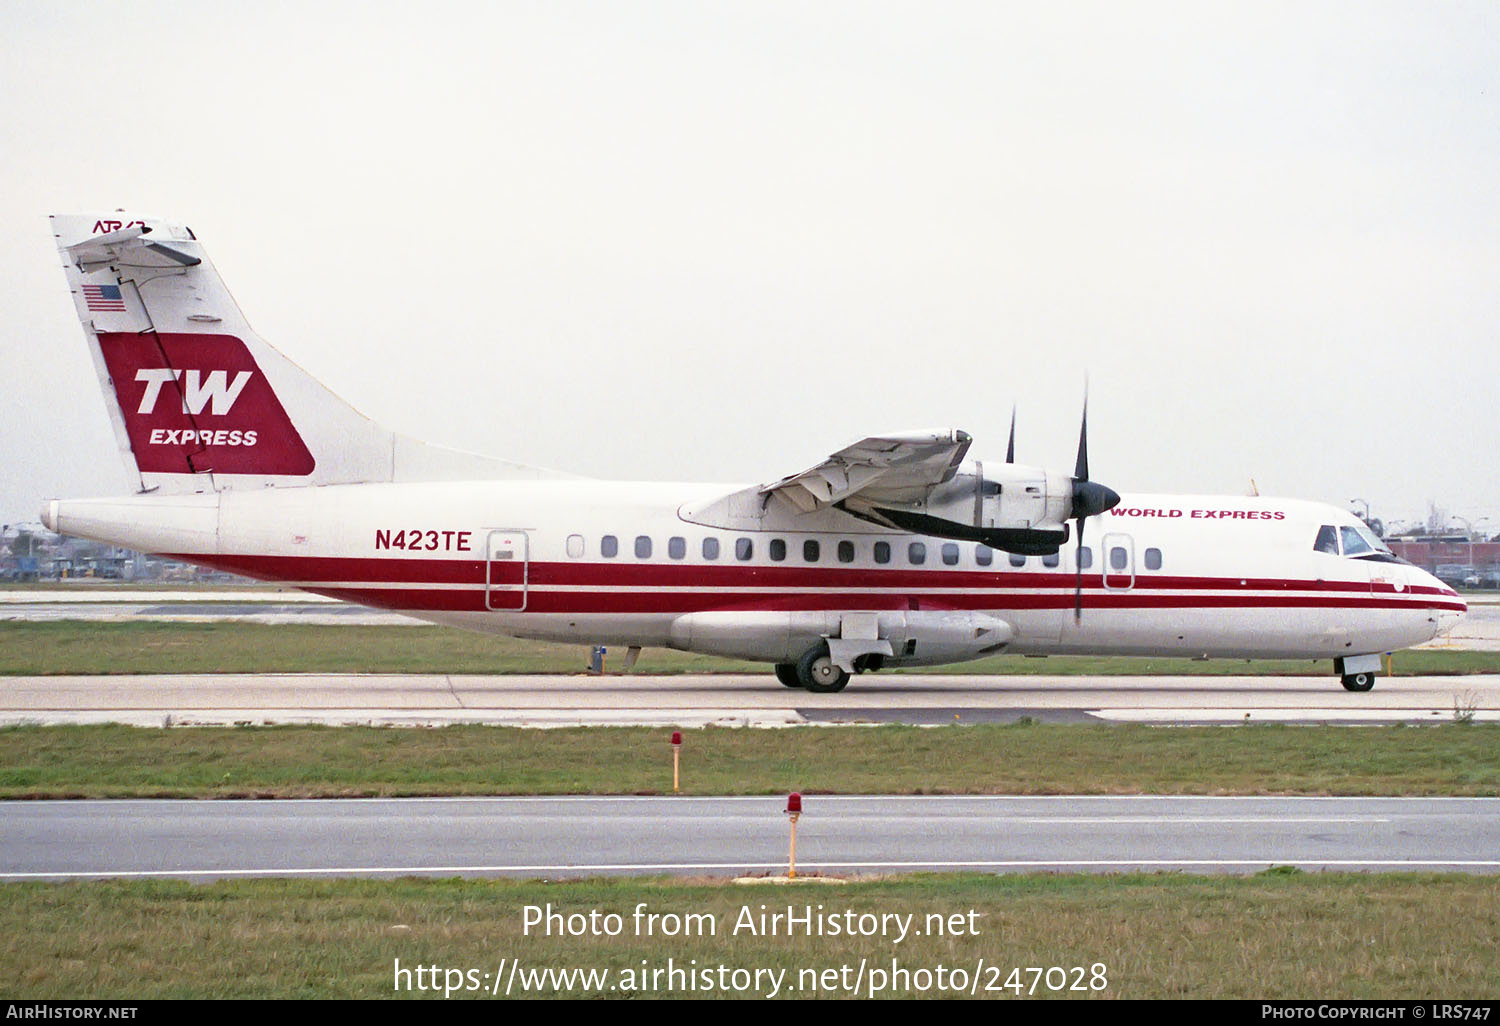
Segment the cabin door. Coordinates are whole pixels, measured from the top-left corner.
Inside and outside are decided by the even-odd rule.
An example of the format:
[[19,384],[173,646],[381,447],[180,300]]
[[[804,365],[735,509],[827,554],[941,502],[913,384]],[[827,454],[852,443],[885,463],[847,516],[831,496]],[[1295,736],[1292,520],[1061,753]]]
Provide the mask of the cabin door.
[[520,531],[492,531],[488,534],[486,565],[486,604],[488,609],[499,611],[520,611],[526,609],[527,599],[529,547],[527,533]]

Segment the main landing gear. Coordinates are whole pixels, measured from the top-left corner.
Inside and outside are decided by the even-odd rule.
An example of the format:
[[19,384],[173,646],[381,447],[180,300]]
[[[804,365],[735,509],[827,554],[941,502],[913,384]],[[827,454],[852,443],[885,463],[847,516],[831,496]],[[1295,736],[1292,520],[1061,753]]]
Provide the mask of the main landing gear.
[[825,643],[810,648],[796,663],[775,664],[775,675],[784,686],[791,688],[801,688],[816,693],[834,693],[844,690],[849,680],[849,674],[834,663]]
[[1344,688],[1351,692],[1369,692],[1373,687],[1377,676],[1373,673],[1369,672],[1345,674],[1341,676],[1341,681]]
[[808,650],[797,662],[797,674],[799,679],[810,692],[821,693],[832,693],[842,691],[849,681],[849,674],[834,663],[826,645],[819,645]]

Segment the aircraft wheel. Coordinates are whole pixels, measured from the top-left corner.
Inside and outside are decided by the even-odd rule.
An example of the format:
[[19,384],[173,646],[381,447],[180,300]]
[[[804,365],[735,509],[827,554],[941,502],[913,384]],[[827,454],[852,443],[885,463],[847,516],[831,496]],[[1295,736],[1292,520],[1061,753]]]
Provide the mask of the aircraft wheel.
[[1351,692],[1368,692],[1373,688],[1376,677],[1374,673],[1366,672],[1342,675],[1341,681],[1344,688]]
[[797,665],[797,674],[800,681],[811,693],[832,693],[842,691],[849,681],[849,674],[834,663],[825,645],[820,645],[810,649],[802,656]]
[[805,686],[799,677],[796,664],[775,664],[775,674],[780,683],[789,688],[804,688]]

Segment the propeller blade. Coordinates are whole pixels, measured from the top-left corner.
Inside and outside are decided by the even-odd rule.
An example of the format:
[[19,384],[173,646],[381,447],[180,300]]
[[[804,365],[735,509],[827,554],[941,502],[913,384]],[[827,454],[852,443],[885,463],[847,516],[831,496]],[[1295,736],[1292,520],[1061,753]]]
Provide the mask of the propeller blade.
[[1080,438],[1073,482],[1073,491],[1070,516],[1079,520],[1081,524],[1083,518],[1102,514],[1120,503],[1120,495],[1112,489],[1089,480],[1089,466],[1087,444],[1087,416],[1088,398],[1086,385],[1081,421]]
[[1008,464],[1014,464],[1015,448],[1016,410],[1014,403],[1012,413],[1007,453],[1005,462]]
[[1112,489],[1089,480],[1089,468],[1087,446],[1087,424],[1088,390],[1086,380],[1077,459],[1075,469],[1070,513],[1077,521],[1077,538],[1075,590],[1075,624],[1081,624],[1083,572],[1082,557],[1084,542],[1086,517],[1101,515],[1119,504],[1121,496]]
[[1081,423],[1081,429],[1074,478],[1079,481],[1087,481],[1089,477],[1087,447],[1087,407],[1088,403],[1086,390]]
[[1084,547],[1084,530],[1085,520],[1082,516],[1077,521],[1077,549],[1075,559],[1076,572],[1075,589],[1075,625],[1081,624],[1082,600],[1082,554]]

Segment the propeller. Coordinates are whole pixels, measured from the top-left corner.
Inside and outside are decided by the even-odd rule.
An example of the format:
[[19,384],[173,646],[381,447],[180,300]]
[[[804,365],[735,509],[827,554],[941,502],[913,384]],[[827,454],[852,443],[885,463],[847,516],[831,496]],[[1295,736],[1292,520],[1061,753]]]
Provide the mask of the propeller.
[[1008,464],[1014,464],[1015,446],[1016,416],[1016,406],[1013,404],[1007,453],[1005,462]]
[[1122,498],[1114,490],[1090,480],[1087,449],[1087,410],[1088,400],[1086,387],[1082,415],[1079,445],[1073,480],[1073,488],[1070,515],[1076,521],[1077,549],[1075,560],[1076,571],[1075,590],[1075,623],[1081,623],[1082,601],[1082,553],[1084,546],[1084,531],[1086,518],[1104,513],[1118,504]]

